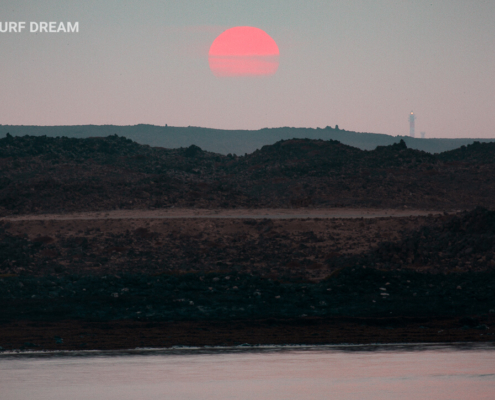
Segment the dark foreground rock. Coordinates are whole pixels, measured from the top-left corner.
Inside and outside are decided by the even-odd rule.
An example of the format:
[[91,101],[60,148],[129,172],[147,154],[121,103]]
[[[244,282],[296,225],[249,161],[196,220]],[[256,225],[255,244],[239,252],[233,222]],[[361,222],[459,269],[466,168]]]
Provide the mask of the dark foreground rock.
[[[493,341],[495,306],[495,272],[493,268],[493,212],[477,208],[473,212],[443,218],[439,221],[402,235],[401,239],[355,255],[332,254],[328,256],[329,274],[324,280],[315,280],[304,274],[266,273],[261,269],[256,272],[246,264],[215,262],[216,272],[208,268],[194,271],[146,268],[157,251],[150,247],[143,251],[132,272],[120,270],[120,263],[104,269],[102,265],[78,262],[53,274],[41,274],[48,258],[64,252],[66,241],[76,240],[70,235],[60,236],[58,248],[53,237],[45,235],[30,239],[26,236],[5,233],[0,249],[7,270],[19,271],[19,275],[8,273],[0,274],[0,347],[7,349],[113,349],[148,346],[266,344],[287,344],[460,341]],[[285,241],[316,255],[311,246],[323,243],[312,231],[296,239],[288,236]],[[206,246],[215,256],[231,252],[236,243],[246,243],[247,239],[233,238],[226,247]],[[444,253],[463,261],[464,268],[433,268],[442,263]],[[404,268],[410,255],[421,254],[421,263],[437,273],[420,268]],[[293,246],[278,246],[275,258],[279,260],[292,253]],[[138,228],[142,240],[155,242],[158,233]],[[91,247],[85,241],[77,241],[77,252],[67,252],[67,257],[74,257]],[[269,254],[274,247],[258,237],[256,243],[263,244],[263,254]],[[109,235],[107,245],[114,249],[122,237]],[[266,230],[265,222],[251,221],[248,228]],[[179,254],[168,239],[169,254]],[[178,243],[189,243],[190,250],[200,245],[180,239]],[[184,265],[192,265],[190,259],[184,259]],[[130,263],[131,257],[120,260]],[[292,263],[291,268],[303,268]]]
[[452,274],[429,274],[407,271],[383,271],[367,268],[348,268],[337,272],[321,283],[299,282],[279,282],[248,274],[219,274],[88,276],[4,277],[0,279],[0,350],[58,350],[121,349],[141,347],[200,346],[232,346],[244,344],[303,344],[451,342],[495,342],[495,272]]
[[388,317],[392,316],[415,317],[463,316],[489,313],[495,309],[495,271],[457,274],[425,274],[409,271],[384,271],[368,268],[348,268],[336,272],[320,283],[302,282],[280,282],[252,275],[233,272],[229,274],[193,274],[148,276],[144,275],[15,277],[0,279],[1,308],[0,321],[84,319],[104,321],[129,319],[155,321],[172,320],[222,320],[264,318],[296,318],[309,316]]

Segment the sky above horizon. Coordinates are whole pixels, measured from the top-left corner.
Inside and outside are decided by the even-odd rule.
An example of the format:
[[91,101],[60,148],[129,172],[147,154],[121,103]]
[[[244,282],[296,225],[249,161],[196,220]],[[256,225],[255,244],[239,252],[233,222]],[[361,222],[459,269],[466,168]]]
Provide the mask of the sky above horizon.
[[[416,114],[416,137],[424,130],[427,138],[495,138],[495,2],[491,0],[461,1],[386,0],[310,1],[288,0],[213,1],[203,0],[160,1],[106,0],[82,2],[3,0],[1,22],[25,21],[28,27],[21,33],[0,33],[0,53],[3,57],[0,78],[0,125],[132,125],[142,123],[158,125],[193,126],[226,129],[258,129],[266,127],[322,127],[339,125],[340,129],[396,135],[409,135],[409,112]],[[247,77],[217,77],[209,70],[208,51],[215,38],[225,30],[237,26],[250,26],[262,29],[274,39],[280,51],[278,69],[274,75]],[[79,33],[29,33],[29,24],[33,21],[79,22]]]

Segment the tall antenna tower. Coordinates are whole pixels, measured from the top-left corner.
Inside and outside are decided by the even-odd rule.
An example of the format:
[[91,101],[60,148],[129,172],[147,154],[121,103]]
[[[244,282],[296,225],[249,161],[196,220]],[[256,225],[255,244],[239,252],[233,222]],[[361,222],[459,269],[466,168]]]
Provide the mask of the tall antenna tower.
[[412,110],[409,116],[410,132],[410,136],[414,138],[415,136],[415,121],[416,117],[413,112]]

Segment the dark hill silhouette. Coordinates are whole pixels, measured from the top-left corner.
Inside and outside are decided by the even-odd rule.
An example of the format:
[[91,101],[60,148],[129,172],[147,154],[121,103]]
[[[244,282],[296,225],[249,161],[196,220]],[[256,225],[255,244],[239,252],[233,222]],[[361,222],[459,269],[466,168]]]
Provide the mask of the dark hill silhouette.
[[480,143],[479,141],[475,141],[475,142],[469,145],[461,147],[457,149],[445,152],[439,155],[439,159],[443,161],[453,161],[481,163],[495,163],[494,153],[495,155],[495,143]]
[[266,175],[268,170],[270,176],[285,176],[290,177],[301,176],[324,176],[331,172],[345,173],[350,172],[369,173],[370,169],[379,170],[386,168],[418,168],[427,164],[434,165],[439,161],[436,156],[426,152],[407,148],[404,141],[388,146],[379,146],[374,150],[368,151],[349,146],[333,140],[328,141],[303,139],[294,139],[286,141],[281,141],[269,146],[265,146],[251,154],[240,158],[230,170],[238,174],[249,174],[249,179]]
[[226,130],[195,127],[177,127],[140,124],[132,126],[102,125],[60,126],[36,126],[0,125],[0,137],[4,137],[8,131],[12,136],[22,136],[26,135],[37,136],[78,138],[99,137],[105,137],[115,134],[129,138],[141,144],[169,148],[188,147],[193,144],[205,150],[226,155],[230,153],[240,155],[260,149],[265,145],[270,145],[282,140],[301,138],[329,140],[336,140],[342,143],[365,150],[372,150],[379,146],[387,146],[404,140],[408,147],[433,153],[437,153],[458,148],[472,143],[476,140],[483,142],[495,141],[492,139],[421,139],[404,136],[393,136],[382,134],[355,132],[327,127],[323,129],[283,127],[277,128],[268,128],[257,130]]
[[[0,214],[43,212],[61,212],[94,210],[158,208],[170,206],[212,208],[255,207],[367,207],[386,208],[409,207],[427,209],[469,209],[478,206],[492,207],[495,194],[495,163],[486,161],[495,159],[495,146],[490,143],[479,143],[458,150],[437,155],[409,148],[404,141],[388,146],[380,146],[371,151],[358,149],[333,140],[292,139],[265,146],[246,156],[224,155],[208,152],[195,145],[177,149],[167,149],[138,144],[128,139],[114,135],[104,138],[74,139],[76,138],[23,137],[9,136],[0,140]],[[452,162],[460,158],[469,162]]]

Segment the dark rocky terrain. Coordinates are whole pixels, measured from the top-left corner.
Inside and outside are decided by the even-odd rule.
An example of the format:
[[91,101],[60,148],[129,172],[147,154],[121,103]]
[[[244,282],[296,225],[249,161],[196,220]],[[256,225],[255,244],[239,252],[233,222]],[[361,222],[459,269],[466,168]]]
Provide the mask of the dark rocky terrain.
[[129,220],[49,221],[40,220],[0,221],[0,274],[30,276],[81,274],[102,275],[118,273],[155,275],[230,271],[252,273],[272,279],[287,280],[319,281],[335,271],[345,267],[364,266],[389,270],[405,269],[433,273],[478,272],[495,269],[495,212],[482,208],[477,208],[471,212],[427,217],[405,217],[401,218],[276,220],[264,219]]
[[426,225],[436,224],[450,216],[420,217],[336,220],[322,219],[297,220],[243,219],[180,219],[166,220],[154,219],[106,220],[14,220],[0,221],[0,274],[7,274],[40,276],[50,274],[94,274],[100,276],[113,273],[146,274],[198,272],[213,272],[234,270],[280,279],[294,278],[320,280],[344,263],[352,262],[352,255],[356,256],[383,241],[395,241],[403,237],[401,233]]
[[109,348],[152,346],[258,343],[352,343],[426,341],[494,341],[495,277],[494,144],[477,144],[435,155],[407,148],[404,142],[366,152],[334,141],[294,140],[282,141],[242,157],[208,153],[195,146],[179,149],[150,148],[117,136],[90,139],[10,137],[0,140],[0,204],[2,216],[100,210],[181,207],[197,208],[354,207],[440,209],[450,211],[439,215],[364,219],[201,219],[37,220],[4,218],[0,223],[0,347],[4,349]]
[[455,210],[471,209],[477,206],[492,207],[495,194],[495,143],[478,143],[459,149],[434,155],[417,150],[408,149],[404,142],[366,152],[334,141],[299,139],[281,141],[241,157],[208,153],[195,146],[179,149],[167,149],[144,146],[118,136],[83,139],[9,136],[0,140],[0,215],[35,213],[176,207],[225,208],[355,207],[436,209]]
[[[363,257],[356,257],[359,263],[383,269],[396,269],[409,268],[417,271],[450,273],[459,272],[490,270],[495,270],[495,212],[479,207],[470,212],[465,212],[452,217],[445,218],[443,222],[436,225],[431,224],[418,230],[408,232],[404,234],[402,240],[394,242],[382,242],[374,249]],[[352,256],[347,263],[352,262]]]
[[391,315],[406,317],[437,317],[488,314],[495,303],[495,273],[491,271],[448,275],[434,274],[423,274],[413,271],[382,271],[371,268],[356,267],[343,269],[320,282],[280,281],[242,273],[223,273],[168,275],[130,275],[126,274],[98,276],[69,275],[37,277],[5,277],[0,280],[3,307],[0,316],[4,320],[20,319],[39,320],[58,320],[88,318],[94,320],[133,319],[160,320],[179,320],[249,318],[287,318],[315,316],[387,317]]
[[86,276],[4,277],[0,279],[1,306],[0,319],[0,350],[114,349],[184,345],[299,344],[357,343],[494,341],[495,308],[495,277],[493,271],[450,274],[427,274],[411,271],[382,271],[371,268],[345,268],[320,283],[300,282],[281,282],[247,274],[229,273],[170,275],[126,275]]
[[[114,226],[90,241],[82,236],[44,236],[12,235],[15,222],[4,224],[2,231],[0,290],[0,339],[2,348],[77,348],[88,346],[88,341],[97,331],[100,341],[92,342],[89,348],[121,348],[132,342],[135,346],[155,344],[238,344],[264,333],[275,343],[310,343],[387,341],[420,341],[495,340],[491,329],[495,316],[495,273],[494,269],[495,231],[495,212],[479,208],[470,212],[435,217],[411,218],[386,218],[365,222],[396,240],[383,242],[361,252],[354,250],[366,243],[369,236],[347,226],[347,240],[351,246],[325,255],[320,263],[310,256],[323,252],[317,246],[324,242],[326,251],[335,244],[329,237],[319,236],[322,225],[332,235],[346,220],[325,220],[288,221],[248,220],[248,227],[258,234],[257,239],[241,238],[234,221],[218,221],[215,229],[194,234],[185,232],[164,237],[153,224],[149,229],[137,228],[132,235],[113,235]],[[287,228],[296,223],[312,224],[318,234],[294,232]],[[55,331],[71,340],[64,345],[44,336]],[[309,329],[314,324],[315,337],[301,334],[300,326]],[[168,333],[167,341],[156,336],[158,325]],[[130,343],[122,323],[132,326],[133,338]],[[407,226],[407,220],[414,229],[402,229],[396,237],[397,225]],[[178,337],[180,329],[201,330],[198,336],[185,331]],[[363,231],[368,230],[359,219],[346,223],[354,223]],[[216,234],[229,242],[210,241]],[[96,242],[102,245],[98,254],[93,253]],[[242,332],[241,326],[257,335]],[[281,238],[276,230],[288,232]],[[224,236],[219,227],[232,234]],[[68,253],[72,255],[72,262],[66,262]],[[193,227],[198,228],[198,221],[192,221]],[[258,343],[268,343],[266,339],[259,339]],[[158,239],[159,249],[152,246]],[[223,261],[212,262],[222,255]],[[218,337],[218,329],[226,331]],[[246,220],[236,221],[245,226]]]

